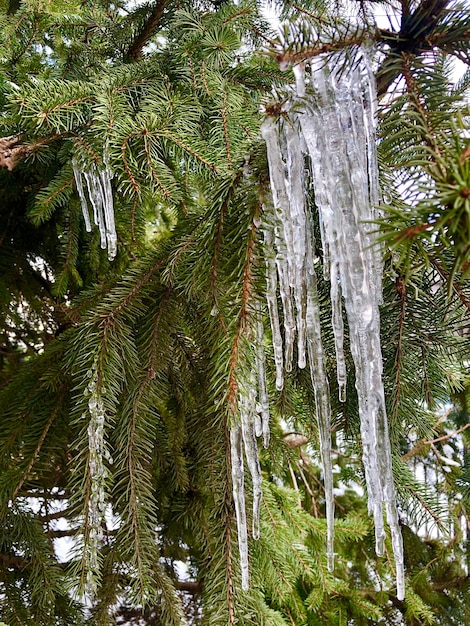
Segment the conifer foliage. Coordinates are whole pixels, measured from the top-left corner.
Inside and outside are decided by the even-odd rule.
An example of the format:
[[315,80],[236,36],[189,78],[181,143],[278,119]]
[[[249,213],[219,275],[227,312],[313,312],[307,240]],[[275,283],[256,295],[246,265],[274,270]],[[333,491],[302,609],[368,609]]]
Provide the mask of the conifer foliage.
[[[452,0],[394,0],[347,3],[303,0],[270,5],[252,0],[116,2],[10,0],[0,4],[2,55],[0,63],[0,410],[0,619],[9,626],[91,624],[230,625],[463,624],[470,620],[468,557],[470,490],[469,426],[470,214],[469,70],[470,7]],[[319,235],[322,228],[308,156],[302,174],[309,220],[317,245],[312,251],[324,348],[325,386],[330,389],[332,478],[335,504],[335,566],[327,556],[327,508],[320,451],[312,370],[293,365],[280,386],[270,319],[277,295],[269,286],[274,250],[269,235],[273,211],[268,160],[261,132],[263,121],[279,127],[288,123],[295,66],[327,65],[344,58],[351,68],[360,45],[367,47],[378,90],[377,141],[381,199],[370,228],[383,247],[383,302],[380,308],[383,374],[396,496],[405,557],[405,599],[397,599],[392,541],[387,534],[383,556],[376,556],[373,523],[368,515],[356,378],[347,329],[344,336],[346,402],[338,387],[332,315],[347,320],[340,298],[332,302]],[[266,375],[256,411],[269,417],[270,447],[259,449],[262,495],[257,537],[258,485],[245,475],[249,584],[240,540],[239,501],[234,502],[233,441],[254,377],[262,365]],[[282,314],[278,331],[287,333]]]

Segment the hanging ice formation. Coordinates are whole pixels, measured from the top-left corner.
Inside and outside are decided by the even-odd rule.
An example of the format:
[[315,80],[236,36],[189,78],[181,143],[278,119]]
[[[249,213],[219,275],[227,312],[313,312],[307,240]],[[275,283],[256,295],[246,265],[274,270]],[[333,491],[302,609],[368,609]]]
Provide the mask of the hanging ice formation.
[[[311,62],[307,80],[302,66],[295,67],[296,88],[278,120],[268,115],[262,127],[262,134],[267,146],[273,205],[265,210],[265,244],[267,252],[274,249],[275,254],[267,259],[267,300],[271,323],[278,390],[283,388],[284,371],[291,371],[295,341],[299,368],[305,367],[307,352],[316,402],[325,486],[328,533],[327,551],[329,568],[333,567],[333,485],[331,463],[329,390],[323,354],[315,270],[314,239],[310,213],[306,205],[306,186],[305,163],[309,159],[316,203],[319,213],[325,279],[329,280],[340,400],[345,401],[346,372],[343,344],[342,301],[346,310],[352,356],[354,360],[369,511],[374,517],[377,555],[383,554],[385,533],[383,518],[383,504],[390,529],[396,569],[398,599],[404,596],[403,548],[396,505],[382,375],[379,306],[381,302],[381,254],[367,223],[374,219],[374,207],[379,201],[378,173],[375,146],[375,84],[367,49],[360,48],[352,59],[343,51],[327,58],[318,57]],[[282,304],[283,334],[277,305],[278,290]]]
[[92,228],[88,210],[88,204],[83,183],[84,179],[88,194],[88,197],[93,209],[94,224],[99,227],[102,250],[107,248],[109,260],[113,260],[117,252],[117,236],[115,228],[113,199],[111,183],[112,174],[105,147],[103,159],[103,165],[99,166],[94,162],[86,167],[81,167],[75,157],[71,160],[77,189],[80,199],[84,219],[87,232],[91,232]]
[[232,483],[233,494],[237,521],[239,552],[242,577],[242,587],[245,591],[249,588],[248,561],[248,534],[245,504],[244,481],[244,456],[252,479],[253,501],[252,524],[252,535],[254,539],[258,539],[260,535],[260,512],[262,492],[262,482],[261,469],[258,456],[257,437],[263,437],[264,447],[268,447],[270,434],[269,429],[269,404],[267,390],[265,370],[265,356],[262,342],[264,333],[262,321],[258,318],[255,322],[254,334],[255,358],[256,367],[247,374],[240,373],[238,380],[239,391],[238,402],[238,409],[240,422],[232,425],[230,432]]
[[[87,432],[88,436],[88,469],[90,484],[90,493],[87,505],[87,515],[86,524],[88,532],[85,548],[85,552],[87,564],[87,571],[86,592],[92,597],[96,591],[96,581],[95,577],[99,571],[98,555],[102,547],[103,529],[106,501],[105,486],[109,473],[105,460],[110,463],[112,462],[109,452],[105,443],[104,433],[105,419],[105,410],[102,395],[103,389],[99,387],[96,362],[89,371],[90,381],[84,394],[88,397],[88,406],[89,420]],[[88,417],[85,413],[84,418]]]

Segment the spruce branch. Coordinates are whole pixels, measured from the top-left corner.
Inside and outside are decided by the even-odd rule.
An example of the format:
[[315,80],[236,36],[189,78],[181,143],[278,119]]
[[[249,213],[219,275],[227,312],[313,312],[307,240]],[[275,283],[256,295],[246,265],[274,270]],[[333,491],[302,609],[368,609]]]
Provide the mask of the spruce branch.
[[126,155],[126,151],[129,143],[132,138],[137,134],[133,133],[128,135],[127,135],[121,145],[121,155],[124,168],[131,183],[131,185],[136,196],[141,196],[141,188],[132,172]]
[[467,309],[470,313],[470,299],[465,293],[461,285],[453,277],[451,281],[451,276],[444,268],[440,262],[434,256],[430,256],[429,259],[433,266],[437,269],[439,273],[446,282],[451,282],[451,288],[457,295],[461,302]]
[[124,57],[136,61],[140,59],[142,55],[143,49],[146,44],[153,35],[159,24],[163,16],[168,0],[158,0],[141,29],[130,45]]
[[237,412],[237,401],[238,385],[236,372],[238,367],[242,338],[246,330],[247,322],[249,315],[252,292],[252,277],[255,248],[255,236],[257,229],[254,219],[251,224],[248,236],[246,258],[242,280],[241,305],[238,316],[237,331],[232,344],[231,353],[229,364],[229,371],[227,397],[228,406],[234,414]]
[[12,495],[12,501],[14,502],[28,477],[41,451],[42,447],[50,429],[58,414],[62,406],[66,387],[63,385],[59,391],[59,395],[55,406],[41,434],[35,449],[28,464],[23,473]]
[[401,389],[401,376],[403,353],[402,354],[403,344],[403,336],[405,320],[406,300],[406,282],[400,275],[396,280],[396,289],[398,294],[399,302],[398,338],[397,343],[395,363],[396,371],[392,413],[393,421],[397,424]]

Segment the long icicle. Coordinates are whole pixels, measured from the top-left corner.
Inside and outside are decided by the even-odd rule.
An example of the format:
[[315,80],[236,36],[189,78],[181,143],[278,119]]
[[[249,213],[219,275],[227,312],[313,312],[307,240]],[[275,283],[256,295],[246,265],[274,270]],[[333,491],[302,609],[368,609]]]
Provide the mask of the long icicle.
[[[395,498],[389,437],[382,378],[382,359],[380,341],[381,263],[380,252],[371,234],[367,232],[367,223],[375,217],[371,203],[378,202],[378,178],[375,151],[375,96],[372,71],[366,51],[360,50],[358,63],[344,71],[348,58],[338,53],[329,64],[321,60],[321,66],[312,65],[311,80],[312,90],[306,92],[302,82],[301,70],[297,70],[297,85],[301,84],[300,93],[305,103],[303,111],[298,114],[304,138],[311,158],[315,191],[315,200],[320,212],[323,247],[329,251],[330,272],[333,306],[338,307],[337,279],[339,275],[348,321],[352,356],[355,364],[364,464],[370,511],[373,515],[376,529],[376,549],[378,554],[383,554],[385,534],[382,507],[385,503],[397,571],[397,597],[404,598],[403,550]],[[338,324],[338,311],[333,311],[333,322],[338,363],[342,358],[342,329]],[[338,365],[338,382],[341,389],[342,374]]]
[[[286,308],[286,299],[282,289],[282,276],[289,276],[289,294],[293,293],[296,309],[296,319],[286,326],[286,344],[293,342],[293,337],[287,338],[288,326],[296,321],[293,332],[297,329],[298,367],[305,367],[305,345],[306,341],[311,374],[315,395],[317,419],[319,426],[320,446],[324,479],[327,523],[327,556],[328,568],[332,571],[334,562],[334,504],[331,453],[331,413],[328,381],[326,372],[320,326],[320,316],[314,264],[314,238],[311,220],[306,211],[304,181],[304,157],[298,132],[291,119],[285,123],[283,129],[287,155],[283,159],[279,125],[269,117],[262,124],[262,134],[266,143],[275,214],[267,218],[266,229],[274,216],[274,232],[280,234],[275,239],[277,254],[279,279],[285,319],[291,315],[290,308]],[[286,362],[288,357],[286,345]]]

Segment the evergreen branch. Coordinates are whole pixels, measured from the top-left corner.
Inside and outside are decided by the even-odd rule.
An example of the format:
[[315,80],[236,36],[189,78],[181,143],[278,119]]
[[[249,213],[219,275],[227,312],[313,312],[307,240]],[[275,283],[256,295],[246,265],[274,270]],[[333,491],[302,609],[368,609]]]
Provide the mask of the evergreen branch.
[[124,167],[128,177],[134,190],[135,194],[139,196],[141,191],[140,187],[131,171],[126,155],[126,151],[129,141],[133,137],[137,134],[133,133],[128,135],[127,135],[121,145],[121,154]]
[[425,126],[421,133],[423,143],[429,147],[431,154],[437,156],[432,160],[445,178],[446,172],[440,158],[441,154],[439,145],[429,117],[429,112],[421,97],[415,80],[411,70],[411,54],[403,54],[402,63],[402,72],[405,79],[406,87],[410,102],[421,116]]
[[396,367],[395,386],[392,412],[394,423],[397,423],[401,384],[402,354],[402,348],[404,324],[405,318],[406,296],[406,283],[402,276],[398,276],[396,282],[396,288],[399,298],[399,310],[398,333],[398,338],[395,363]]
[[[74,254],[75,248],[73,221],[74,212],[71,202],[69,205],[68,218],[67,247],[63,270],[58,276],[53,286],[54,293],[60,295],[65,293],[68,283],[68,276],[71,271],[71,267],[75,269],[73,261],[75,260],[76,254]],[[72,185],[73,179],[70,182]]]
[[[219,263],[220,251],[224,221],[227,213],[230,201],[239,183],[243,176],[243,171],[239,169],[227,192],[221,206],[215,238],[214,254],[212,263],[211,274],[211,282],[214,300],[215,304],[218,309],[217,286],[218,265]],[[224,331],[226,330],[226,326],[221,314],[219,314],[219,320]]]
[[166,8],[167,0],[158,0],[158,1],[147,19],[143,27],[129,47],[126,54],[123,56],[130,58],[134,61],[137,61],[142,55],[143,48],[152,36],[163,16],[165,8]]
[[253,11],[252,7],[243,7],[239,10],[234,12],[235,13],[230,13],[228,17],[222,20],[220,23],[224,25],[237,20],[240,17],[250,15],[254,12]]
[[470,423],[468,423],[463,426],[451,432],[436,438],[432,439],[420,439],[407,453],[402,456],[402,460],[406,462],[410,460],[414,457],[421,453],[424,447],[428,446],[434,446],[434,444],[446,441],[460,434],[469,428],[470,428]]
[[171,197],[171,193],[163,184],[157,174],[153,166],[151,161],[150,148],[148,144],[148,132],[145,130],[143,133],[144,146],[148,164],[149,165],[152,176],[156,182],[158,187],[160,188],[164,196],[167,200]]
[[52,194],[43,200],[41,201],[46,205],[52,202],[59,195],[66,189],[72,186],[73,184],[74,178],[72,175],[66,183],[65,183],[59,188],[55,190]]
[[217,173],[217,169],[215,165],[211,163],[204,157],[194,150],[187,144],[181,140],[168,130],[162,131],[162,135],[166,136],[168,138],[185,151],[199,161],[206,165],[212,172]]
[[14,502],[28,477],[41,450],[50,428],[55,420],[62,404],[65,387],[62,387],[56,404],[42,432],[32,456],[15,489],[12,496],[12,500]]
[[61,197],[67,189],[73,187],[74,181],[73,173],[63,184],[53,190],[48,196],[44,197],[40,196],[39,201],[35,204],[41,208],[34,211],[34,223],[40,223],[48,218],[55,207],[51,207],[48,205],[54,205],[54,201],[58,198],[60,203]]
[[[456,293],[458,297],[462,303],[468,310],[470,313],[470,300],[465,294],[460,284],[454,279],[452,281],[452,288]],[[441,276],[448,282],[450,279],[450,275],[445,270],[441,264],[437,259],[430,255],[429,259],[432,264],[438,271]]]
[[229,169],[233,168],[232,167],[232,162],[230,145],[228,128],[227,109],[227,95],[225,89],[223,91],[223,102],[221,112],[222,117],[224,138],[227,161]]
[[363,44],[366,39],[370,39],[370,34],[362,35],[344,39],[339,41],[328,43],[317,42],[316,44],[303,47],[301,50],[293,51],[287,50],[280,52],[275,55],[276,60],[279,64],[283,65],[287,63],[294,64],[325,54],[335,52]]
[[202,59],[201,66],[201,78],[205,89],[208,95],[210,96],[212,95],[207,82],[205,67],[205,63]]
[[82,146],[86,152],[90,155],[93,160],[97,165],[102,163],[102,159],[100,155],[94,151],[92,147],[80,136],[75,134],[74,138],[75,142],[76,142]]
[[136,243],[137,239],[136,240],[135,224],[136,216],[136,212],[138,201],[138,197],[136,196],[133,201],[131,212],[131,221],[130,219],[131,227],[131,239],[133,243]]
[[236,373],[238,365],[241,341],[246,328],[246,323],[248,318],[252,289],[252,267],[254,256],[256,227],[253,220],[251,226],[248,236],[247,254],[242,281],[241,306],[238,318],[237,331],[232,346],[229,364],[229,372],[227,398],[228,405],[234,414],[237,412],[237,401],[236,399],[238,388]]
[[[11,62],[12,66],[17,65],[20,60],[27,51],[34,39],[37,35],[39,31],[39,20],[36,14],[34,23],[34,27],[27,41],[22,50],[12,57]],[[19,26],[21,21],[21,20],[17,25],[17,30]]]

